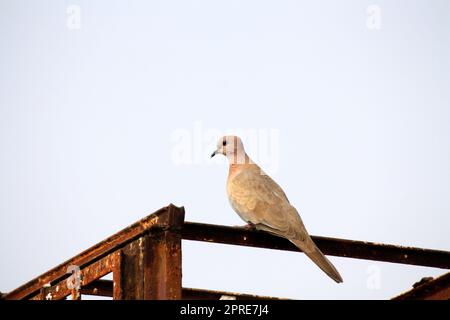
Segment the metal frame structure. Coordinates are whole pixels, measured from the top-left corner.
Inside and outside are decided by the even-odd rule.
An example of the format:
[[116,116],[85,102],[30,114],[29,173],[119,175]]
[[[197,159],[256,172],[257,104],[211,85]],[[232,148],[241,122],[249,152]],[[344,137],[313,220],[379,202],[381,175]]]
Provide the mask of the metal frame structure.
[[[3,296],[7,300],[29,299],[34,300],[61,300],[71,296],[73,300],[80,299],[83,294],[111,297],[118,300],[191,299],[235,299],[239,300],[278,299],[270,297],[265,297],[243,294],[186,288],[182,288],[182,254],[181,239],[292,251],[300,251],[286,239],[276,237],[266,233],[238,227],[231,227],[184,222],[184,207],[177,207],[171,204],[146,217],[36,278]],[[320,249],[328,255],[448,269],[450,269],[450,252],[340,239],[321,237],[312,237]],[[450,272],[440,277],[420,284],[410,291],[396,297],[393,299],[450,299]],[[110,273],[114,276],[112,281],[100,279]]]

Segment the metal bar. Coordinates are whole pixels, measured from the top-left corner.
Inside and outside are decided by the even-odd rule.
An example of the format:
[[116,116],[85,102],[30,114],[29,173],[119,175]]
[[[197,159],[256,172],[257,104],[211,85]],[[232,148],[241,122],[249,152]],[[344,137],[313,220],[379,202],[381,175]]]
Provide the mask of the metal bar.
[[115,299],[124,300],[154,300],[181,299],[181,231],[184,221],[184,210],[180,208],[171,207],[165,217],[165,223],[170,226],[170,229],[155,230],[154,232],[147,234],[131,243],[121,250],[120,272],[119,276],[115,277],[116,281],[115,288],[117,292],[114,296]]
[[172,229],[160,232],[150,234],[146,237],[145,246],[144,269],[144,299],[149,300],[164,300],[181,299],[182,278],[181,243],[181,231],[184,221],[184,210],[173,207],[171,207],[167,216],[168,224],[172,226]]
[[145,251],[144,242],[145,237],[141,237],[127,245],[127,246],[120,251],[120,269],[118,275],[119,282],[115,282],[114,288],[118,290],[114,295],[114,299],[119,300],[144,300],[144,279],[143,275],[144,265],[144,255]]
[[[250,230],[240,227],[232,227],[184,222],[184,209],[169,205],[139,221],[38,277],[2,297],[6,299],[61,299],[72,293],[65,281],[69,276],[67,272],[69,266],[74,265],[79,266],[84,278],[82,283],[83,287],[98,279],[107,272],[113,272],[113,290],[112,294],[114,299],[179,299],[183,296],[217,298],[222,292],[215,293],[211,290],[181,289],[181,239],[293,251],[299,251],[295,246],[285,239],[273,236],[264,232]],[[337,256],[450,269],[450,252],[349,240],[312,236],[313,239],[325,254]],[[427,284],[427,297],[449,297],[449,279],[445,277]],[[115,262],[108,266],[103,265],[110,259]]]
[[[221,291],[217,291],[201,289],[187,288],[182,288],[182,300],[217,300],[221,299],[236,300],[279,300],[280,298],[271,297],[237,293]],[[113,282],[109,280],[97,280],[86,286],[81,289],[82,294],[108,297],[112,297],[113,293]]]
[[46,300],[47,293],[46,292],[47,287],[42,287],[39,292],[39,294],[38,294],[32,299],[37,300]]
[[450,272],[437,278],[424,283],[424,284],[419,285],[413,289],[393,298],[392,300],[450,300]]
[[[79,284],[81,288],[91,283],[113,271],[118,260],[118,251],[80,270],[80,275]],[[60,300],[65,298],[70,295],[72,295],[72,299],[77,300],[80,298],[80,292],[73,285],[69,285],[68,278],[55,283],[52,287],[43,287],[35,296],[31,297],[32,300]]]
[[72,289],[71,294],[72,300],[81,300],[81,295],[79,291],[75,289]]
[[100,296],[109,297],[113,297],[113,288],[114,282],[110,280],[101,280],[101,279],[93,282],[81,288],[81,294],[84,295]]
[[185,300],[287,300],[281,298],[255,295],[238,293],[210,290],[200,289],[186,288],[182,288],[182,299]]
[[9,293],[3,298],[8,299],[26,299],[36,294],[45,284],[57,282],[67,277],[67,268],[71,265],[77,265],[81,268],[94,262],[121,248],[146,233],[150,230],[163,229],[169,228],[166,217],[169,213],[171,208],[180,209],[172,205],[165,207],[135,223],[126,228],[101,242],[95,245],[38,277],[32,280]]
[[[418,248],[375,243],[369,242],[313,236],[311,236],[318,246],[325,254],[335,256],[379,261],[433,267],[437,268],[450,269],[450,252]],[[271,235],[265,232],[249,230],[242,227],[233,227],[205,224],[186,222],[183,229],[183,239],[188,240],[237,245],[291,251],[300,251],[292,243],[285,239]]]
[[[113,271],[112,295],[112,296],[114,300],[119,300],[123,299],[124,292],[123,291],[124,285],[122,279],[122,275],[121,271],[123,267],[123,252],[124,251],[120,250],[117,253],[118,257],[114,266]],[[96,282],[100,281],[102,280],[98,280]]]

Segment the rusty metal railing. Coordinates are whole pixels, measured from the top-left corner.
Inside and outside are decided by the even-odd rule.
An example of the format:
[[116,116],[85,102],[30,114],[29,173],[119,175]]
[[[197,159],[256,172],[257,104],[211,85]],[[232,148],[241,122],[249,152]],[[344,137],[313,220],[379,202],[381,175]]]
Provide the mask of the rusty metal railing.
[[[335,256],[397,263],[423,266],[447,269],[450,269],[450,252],[444,251],[399,246],[351,240],[312,236],[312,238],[324,254]],[[299,249],[289,241],[279,237],[276,237],[264,232],[248,230],[244,228],[213,225],[185,222],[183,229],[183,239],[190,240],[220,243],[291,251],[299,251]]]
[[80,293],[75,292],[68,273],[70,266],[77,266],[81,270],[79,275],[81,288],[88,285],[109,273],[113,273],[114,289],[112,295],[114,299],[181,299],[181,230],[184,220],[184,209],[171,205],[161,209],[110,237],[49,271],[14,290],[5,296],[5,299],[62,299],[72,294],[72,298],[77,298]]
[[[292,251],[299,250],[288,241],[263,232],[248,230],[244,228],[202,224],[189,222],[184,222],[185,209],[170,205],[146,217],[103,241],[7,294],[2,298],[7,299],[59,300],[70,296],[74,299],[79,299],[85,294],[111,297],[117,299],[219,299],[225,297],[237,299],[277,299],[244,294],[186,288],[182,288],[182,263],[181,240],[201,241]],[[325,254],[343,257],[381,261],[446,269],[450,269],[450,252],[444,251],[390,245],[359,241],[321,237],[312,237],[318,246]],[[450,272],[440,278],[424,283],[411,291],[395,298],[397,299],[450,299]],[[113,280],[102,280],[101,278],[112,272]]]

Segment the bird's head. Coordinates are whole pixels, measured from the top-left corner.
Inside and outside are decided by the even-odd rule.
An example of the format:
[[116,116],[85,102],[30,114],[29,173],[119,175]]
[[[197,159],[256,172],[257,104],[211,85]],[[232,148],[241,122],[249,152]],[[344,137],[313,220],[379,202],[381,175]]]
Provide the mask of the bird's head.
[[212,153],[211,158],[218,154],[222,154],[235,163],[245,163],[246,159],[246,155],[245,150],[243,144],[241,140],[238,136],[225,136],[220,138],[217,144],[217,149]]

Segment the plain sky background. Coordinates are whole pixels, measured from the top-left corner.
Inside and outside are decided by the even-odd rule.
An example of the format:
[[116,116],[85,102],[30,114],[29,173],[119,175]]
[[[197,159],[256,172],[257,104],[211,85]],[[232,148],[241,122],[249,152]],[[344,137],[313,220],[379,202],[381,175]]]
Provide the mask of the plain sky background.
[[[9,291],[170,202],[185,207],[187,221],[232,225],[244,224],[231,209],[225,195],[226,159],[208,160],[214,144],[204,141],[209,130],[274,130],[280,134],[275,148],[279,166],[273,176],[299,210],[311,234],[359,240],[450,250],[450,4],[449,0],[395,1],[328,0],[282,1],[167,1],[31,1],[0,1],[0,291]],[[422,277],[442,274],[445,270],[334,257],[330,258],[343,275],[344,283],[338,286],[301,253],[189,242],[183,242],[183,286],[304,299],[379,299],[388,298],[406,290]],[[182,131],[194,135],[194,127],[201,125],[200,148],[193,152],[202,160],[178,166],[173,160],[174,133]],[[368,6],[374,4],[381,8],[381,30],[370,30],[366,24]],[[81,30],[67,28],[67,7],[73,4],[81,9]]]

